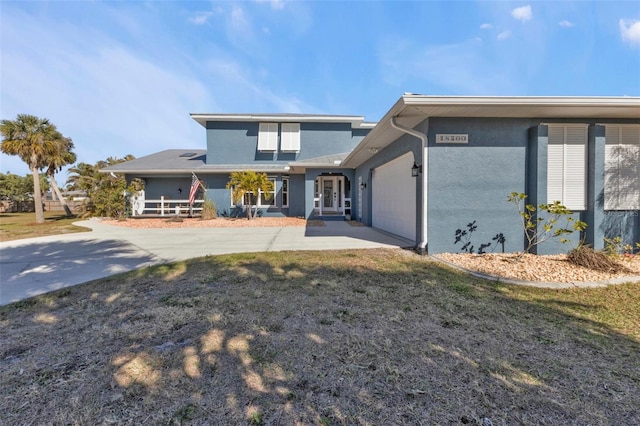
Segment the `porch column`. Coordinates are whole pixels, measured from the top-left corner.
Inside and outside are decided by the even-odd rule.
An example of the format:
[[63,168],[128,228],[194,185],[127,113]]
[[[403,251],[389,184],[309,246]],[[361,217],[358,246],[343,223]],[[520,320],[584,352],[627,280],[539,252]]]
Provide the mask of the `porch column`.
[[[547,203],[547,183],[548,139],[548,126],[544,125],[539,125],[529,129],[528,161],[525,179],[528,183],[525,190],[528,197],[525,201],[526,204],[531,204],[537,207],[540,203]],[[532,249],[533,254],[543,254],[540,246],[536,245]],[[523,241],[522,250],[525,246],[525,235],[522,235]]]

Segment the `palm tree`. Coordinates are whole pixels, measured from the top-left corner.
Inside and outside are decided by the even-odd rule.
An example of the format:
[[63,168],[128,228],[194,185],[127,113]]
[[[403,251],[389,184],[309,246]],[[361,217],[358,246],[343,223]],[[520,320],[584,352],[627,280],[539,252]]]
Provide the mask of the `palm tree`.
[[[230,178],[225,188],[232,190],[233,201],[237,203],[243,203],[247,206],[246,210],[248,219],[255,218],[258,210],[257,205],[258,196],[261,192],[267,200],[271,198],[273,189],[273,182],[269,180],[265,173],[259,173],[250,170],[246,171],[232,172]],[[256,207],[255,211],[252,217],[251,210],[254,204]]]
[[26,114],[18,114],[17,120],[1,120],[0,129],[3,138],[0,149],[3,153],[18,156],[27,164],[33,176],[34,184],[34,198],[36,218],[36,223],[44,223],[44,213],[39,175],[39,169],[43,167],[51,153],[56,151],[55,144],[60,135],[55,126],[49,120]]
[[58,137],[55,141],[54,146],[55,149],[51,152],[49,154],[41,168],[46,168],[46,174],[49,178],[50,184],[58,199],[61,203],[65,211],[66,216],[68,217],[72,216],[72,213],[61,193],[59,188],[55,180],[55,173],[61,170],[63,166],[74,164],[77,158],[76,154],[72,152],[74,146],[71,138],[66,138],[59,134]]

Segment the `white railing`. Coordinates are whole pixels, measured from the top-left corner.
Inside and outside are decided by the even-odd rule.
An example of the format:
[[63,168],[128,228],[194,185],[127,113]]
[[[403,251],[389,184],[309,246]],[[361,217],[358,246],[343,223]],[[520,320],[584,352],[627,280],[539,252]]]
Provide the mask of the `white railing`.
[[194,200],[194,206],[198,205],[201,207],[194,207],[190,208],[188,199],[165,199],[163,195],[158,199],[137,199],[131,200],[131,206],[132,216],[139,216],[147,214],[150,214],[162,216],[169,216],[185,214],[194,214],[202,212],[202,204],[205,200]]
[[[323,204],[322,202],[323,194],[318,194],[314,199],[314,209],[319,213],[316,213],[320,216],[322,216],[323,212]],[[344,198],[343,201],[344,201],[343,205],[341,209],[336,212],[338,213],[346,214],[346,210],[351,210],[351,198]]]

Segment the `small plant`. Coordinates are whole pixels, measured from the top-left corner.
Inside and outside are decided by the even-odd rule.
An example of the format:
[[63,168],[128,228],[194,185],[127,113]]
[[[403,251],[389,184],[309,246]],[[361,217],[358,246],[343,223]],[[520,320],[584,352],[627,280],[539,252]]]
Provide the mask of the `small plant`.
[[248,421],[250,425],[258,426],[263,425],[263,420],[262,415],[258,412],[254,412],[249,416]]
[[202,208],[201,217],[202,220],[209,220],[218,218],[216,207],[214,201],[209,198],[205,195],[203,204]]
[[[558,201],[546,204],[540,204],[537,208],[533,205],[524,203],[528,195],[522,193],[512,192],[508,197],[507,201],[515,205],[521,218],[522,224],[526,238],[526,246],[523,253],[530,252],[532,248],[552,238],[560,238],[560,242],[564,243],[568,241],[564,236],[568,235],[576,231],[584,231],[588,225],[584,222],[571,217],[572,211]],[[540,212],[546,213],[545,217],[540,217]],[[564,219],[561,227],[559,222]]]
[[629,243],[625,244],[622,237],[618,236],[613,238],[604,238],[605,243],[604,252],[609,256],[615,258],[624,257],[629,258],[635,256],[634,251],[636,250],[640,250],[640,243],[636,242],[635,245],[635,250],[633,245]]
[[604,238],[605,243],[604,252],[608,255],[614,257],[618,257],[623,251],[623,239],[619,236],[612,238]]

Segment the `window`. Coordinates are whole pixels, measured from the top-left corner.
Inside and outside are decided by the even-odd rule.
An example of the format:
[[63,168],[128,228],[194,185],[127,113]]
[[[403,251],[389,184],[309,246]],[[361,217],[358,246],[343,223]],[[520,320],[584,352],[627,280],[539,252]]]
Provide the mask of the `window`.
[[[268,178],[268,179],[272,184],[272,191],[266,192],[260,191],[259,204],[257,205],[262,206],[274,206],[275,204],[275,197],[276,179],[274,178]],[[267,195],[269,195],[270,193],[270,196],[267,200]]]
[[258,151],[276,151],[278,143],[278,123],[259,123],[258,144]]
[[289,196],[288,198],[289,190],[289,178],[287,177],[283,177],[282,182],[282,207],[288,207],[289,205]]
[[549,125],[547,175],[547,203],[559,201],[568,208],[574,210],[586,210],[586,159],[587,125],[583,124],[568,124],[566,125]]
[[604,189],[605,201],[605,210],[640,210],[640,125],[605,125],[605,185]]
[[300,152],[300,123],[281,123],[281,145],[280,149],[284,152]]

